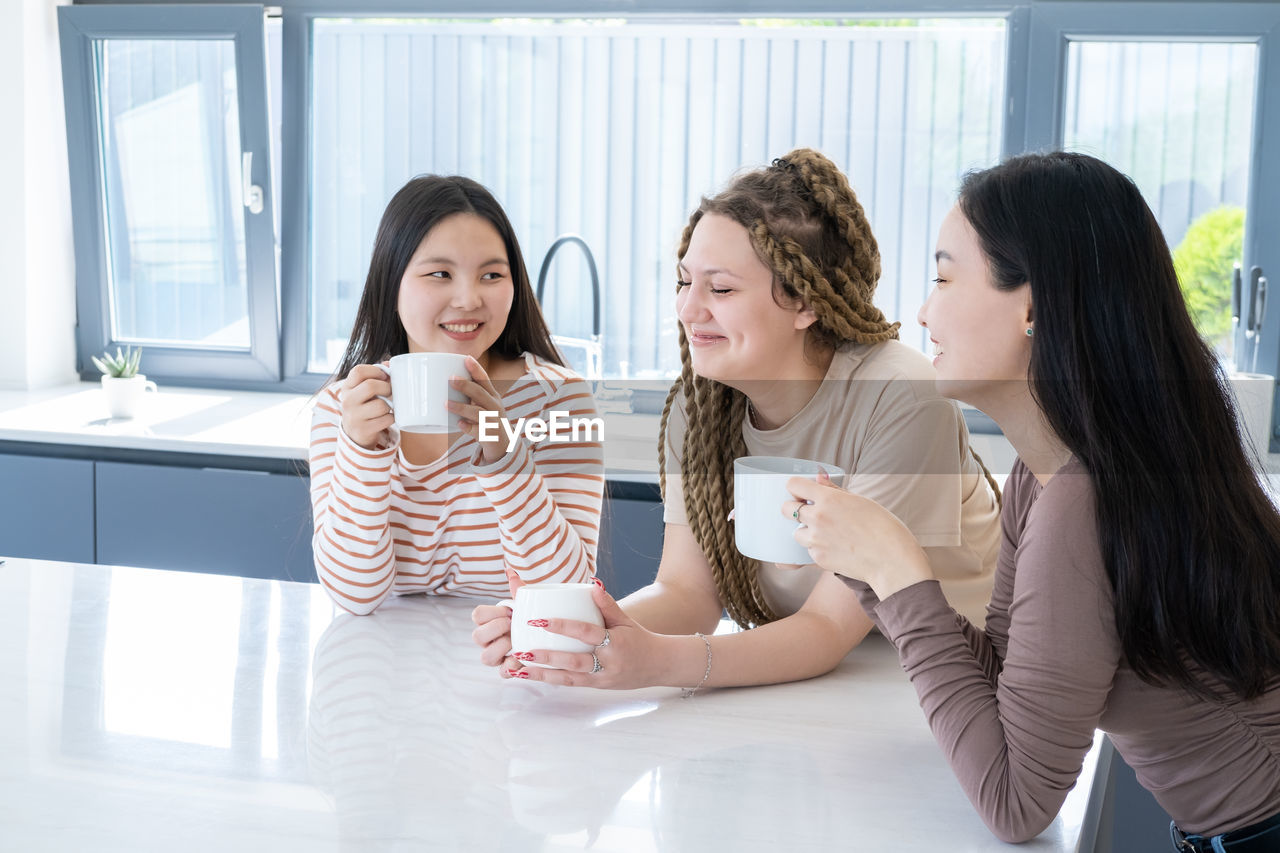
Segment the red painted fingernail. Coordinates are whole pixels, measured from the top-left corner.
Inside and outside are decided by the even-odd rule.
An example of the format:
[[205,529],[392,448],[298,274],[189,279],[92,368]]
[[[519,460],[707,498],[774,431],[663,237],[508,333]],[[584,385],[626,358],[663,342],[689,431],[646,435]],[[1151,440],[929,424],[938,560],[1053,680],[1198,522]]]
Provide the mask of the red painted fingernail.
[[512,656],[519,660],[524,661],[531,661],[535,658],[533,654],[529,652],[515,652]]
[[528,672],[524,670],[520,670],[518,671],[510,671],[513,678],[528,679],[530,676]]
[[545,628],[549,626],[549,621],[545,619],[532,619],[527,622],[528,625],[534,627]]
[[592,582],[600,588],[604,590],[604,585],[602,581],[601,581],[599,577],[593,577]]

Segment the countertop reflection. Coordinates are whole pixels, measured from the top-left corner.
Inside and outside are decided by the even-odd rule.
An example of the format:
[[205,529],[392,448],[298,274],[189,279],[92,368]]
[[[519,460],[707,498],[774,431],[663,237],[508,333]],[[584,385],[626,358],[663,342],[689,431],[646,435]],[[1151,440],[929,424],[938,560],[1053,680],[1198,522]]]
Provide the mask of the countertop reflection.
[[[852,652],[832,675],[792,685],[711,691],[683,700],[675,689],[624,691],[571,690],[502,679],[479,663],[469,638],[471,599],[396,598],[367,618],[338,613],[316,586],[195,574],[11,559],[0,566],[0,850],[562,851],[828,850],[839,848],[961,851],[1007,849],[984,828],[944,762],[890,645],[874,636]],[[1083,781],[1051,828],[1023,849],[1075,850],[1081,834],[1094,758],[1091,752]]]

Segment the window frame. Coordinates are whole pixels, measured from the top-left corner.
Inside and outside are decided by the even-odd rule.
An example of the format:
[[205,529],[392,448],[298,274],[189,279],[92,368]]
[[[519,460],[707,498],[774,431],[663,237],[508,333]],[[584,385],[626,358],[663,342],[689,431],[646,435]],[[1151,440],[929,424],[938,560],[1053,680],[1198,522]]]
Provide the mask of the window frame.
[[[281,168],[280,259],[278,297],[281,309],[276,340],[268,342],[277,353],[277,367],[271,379],[248,380],[214,368],[202,370],[194,383],[228,388],[315,391],[328,377],[307,371],[307,293],[311,209],[309,125],[313,19],[345,15],[474,18],[510,17],[535,18],[554,17],[664,19],[719,17],[1003,17],[1006,23],[1006,98],[1001,157],[1060,144],[1062,79],[1066,37],[1093,34],[1120,37],[1137,29],[1150,36],[1240,35],[1247,30],[1259,39],[1259,100],[1269,91],[1274,102],[1280,92],[1280,62],[1274,56],[1280,35],[1280,11],[1268,4],[1245,2],[1210,3],[1199,0],[1139,0],[1107,3],[1010,0],[809,0],[800,8],[775,0],[649,0],[623,8],[606,0],[551,0],[533,13],[525,0],[483,0],[478,6],[461,0],[443,0],[424,6],[420,0],[375,0],[367,5],[351,0],[280,0],[274,5],[282,19],[283,84],[280,144],[286,153]],[[1280,107],[1268,109],[1260,102],[1255,111],[1254,173],[1244,255],[1249,258],[1265,244],[1259,236],[1280,231],[1280,202],[1254,203],[1269,189],[1280,189],[1280,161],[1262,159],[1261,139],[1280,139]],[[1263,340],[1257,369],[1280,374],[1280,311],[1271,310],[1264,319]],[[130,9],[162,4],[167,0],[77,0],[74,8],[99,7],[103,28],[128,18]],[[78,358],[85,360],[104,340],[85,331],[103,316],[86,311],[84,273],[78,273],[77,293],[81,309]],[[99,263],[101,232],[95,230],[93,250],[85,254],[77,218],[77,263],[87,269]],[[95,184],[98,174],[72,168],[72,184],[78,197]],[[166,13],[226,8],[191,0],[182,0],[182,6],[167,5]],[[984,416],[972,411],[971,428],[979,432],[997,431]],[[68,138],[77,139],[68,103]],[[270,195],[270,181],[261,184]]]
[[[1004,18],[1006,25],[1006,80],[1024,80],[1025,54],[1010,49],[1014,43],[1010,29],[1016,20],[1026,22],[1026,9],[1007,2],[976,2],[960,4],[895,0],[812,0],[801,9],[789,7],[782,1],[700,0],[694,7],[670,0],[643,3],[643,8],[621,9],[598,0],[566,0],[550,3],[532,13],[525,2],[485,2],[478,6],[457,0],[444,0],[425,9],[411,0],[381,0],[370,6],[355,6],[348,0],[286,0],[282,4],[283,30],[283,150],[294,153],[283,165],[281,191],[284,210],[306,214],[292,217],[282,216],[281,288],[283,381],[287,386],[311,390],[318,388],[328,376],[308,371],[308,339],[311,213],[311,146],[307,137],[312,118],[312,68],[313,22],[318,18],[341,17],[344,13],[361,17],[526,18],[625,18],[632,20],[718,17],[788,17],[876,18],[895,17],[958,18],[984,16]],[[1021,134],[1022,121],[1017,120],[1018,134],[1009,134],[1013,111],[1005,115],[1005,130],[1001,142],[1001,157],[1008,156],[1010,140]],[[1011,93],[1010,103],[1022,105],[1025,93]]]
[[[1103,4],[1074,0],[1070,2],[1046,2],[1034,4],[1027,39],[1029,55],[1026,71],[1026,90],[1043,92],[1048,96],[1027,102],[1023,150],[1060,148],[1063,142],[1068,48],[1070,41],[1164,41],[1169,40],[1250,42],[1258,46],[1251,161],[1242,260],[1244,271],[1255,265],[1280,276],[1280,246],[1265,237],[1280,232],[1280,158],[1263,156],[1265,138],[1280,140],[1280,14],[1280,5],[1245,2],[1198,3],[1178,2],[1111,2]],[[1258,371],[1280,378],[1280,314],[1273,307],[1264,315],[1256,361]],[[1277,432],[1280,395],[1274,396],[1270,432],[1270,452],[1280,450]],[[1234,339],[1235,353],[1246,352],[1245,319],[1243,315]],[[1248,281],[1246,276],[1242,314],[1248,314]]]
[[76,267],[77,369],[83,380],[99,376],[89,357],[133,342],[116,340],[111,323],[110,268],[107,253],[106,189],[102,166],[102,144],[94,52],[94,41],[105,39],[223,39],[234,44],[241,152],[254,152],[251,181],[263,191],[263,212],[249,215],[243,208],[250,344],[248,350],[141,343],[145,352],[144,371],[152,378],[195,386],[278,389],[280,381],[280,349],[278,329],[275,242],[273,226],[264,14],[262,5],[189,5],[168,7],[161,16],[144,5],[98,5],[58,6]]
[[[311,148],[307,138],[311,117],[312,24],[316,18],[333,17],[561,18],[696,19],[720,17],[943,18],[1001,17],[1006,21],[1006,80],[1008,105],[1000,156],[1011,154],[1010,142],[1019,136],[1026,92],[1013,88],[1024,79],[1025,48],[1013,34],[1016,25],[1024,32],[1028,7],[1003,0],[974,0],[957,4],[943,0],[810,0],[802,7],[790,6],[781,0],[698,0],[692,8],[686,0],[645,0],[642,7],[621,8],[606,0],[554,0],[531,12],[526,0],[485,0],[479,5],[461,0],[442,0],[424,7],[419,0],[375,0],[367,5],[350,0],[281,0],[270,7],[282,22],[281,148],[280,215],[278,285],[273,281],[269,300],[251,275],[250,293],[253,354],[263,353],[248,376],[225,351],[147,346],[147,368],[151,377],[189,385],[232,389],[316,392],[329,376],[307,370],[308,300],[312,195],[310,186]],[[97,12],[82,29],[94,28],[85,37],[86,51],[91,37],[165,34],[175,37],[207,37],[221,31],[220,15],[247,9],[259,18],[253,37],[262,43],[248,52],[264,58],[260,84],[253,94],[263,100],[263,133],[267,132],[265,104],[268,89],[261,5],[222,5],[191,0],[75,0],[70,8],[79,13]],[[78,363],[82,378],[97,377],[87,358],[112,344],[106,307],[105,233],[97,202],[88,208],[85,228],[78,209],[86,207],[86,193],[101,199],[102,185],[93,147],[71,155],[77,267],[93,273],[77,272]],[[68,137],[94,130],[91,77],[82,78],[80,91],[67,90]],[[258,302],[279,307],[274,341],[261,341],[264,323],[253,323]],[[239,42],[236,62],[242,102],[241,135],[246,136],[244,101],[250,87]],[[270,205],[271,181],[265,177],[260,183]],[[147,7],[165,5],[165,16],[157,16]],[[268,138],[252,150],[270,151]],[[247,261],[251,270],[260,255],[251,254]],[[73,70],[81,76],[92,71],[87,66]],[[63,35],[64,70],[69,50]]]

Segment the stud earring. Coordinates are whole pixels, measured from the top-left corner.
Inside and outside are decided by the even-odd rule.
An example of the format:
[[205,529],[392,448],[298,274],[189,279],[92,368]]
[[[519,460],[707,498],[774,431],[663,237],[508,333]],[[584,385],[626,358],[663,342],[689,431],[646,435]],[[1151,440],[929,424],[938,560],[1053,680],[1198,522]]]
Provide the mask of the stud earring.
[[1027,337],[1032,337],[1034,333],[1033,328],[1029,327],[1025,329],[1025,333]]

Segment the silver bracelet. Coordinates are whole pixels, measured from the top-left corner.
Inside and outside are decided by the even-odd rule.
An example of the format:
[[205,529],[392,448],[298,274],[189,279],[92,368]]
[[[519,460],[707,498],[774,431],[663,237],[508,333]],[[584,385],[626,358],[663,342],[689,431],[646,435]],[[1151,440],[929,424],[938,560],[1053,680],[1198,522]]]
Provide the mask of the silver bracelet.
[[681,691],[682,698],[688,698],[694,695],[707,681],[712,671],[712,651],[709,639],[703,634],[696,631],[694,635],[702,639],[706,647],[706,668],[703,676],[699,684],[691,688],[682,688]]

